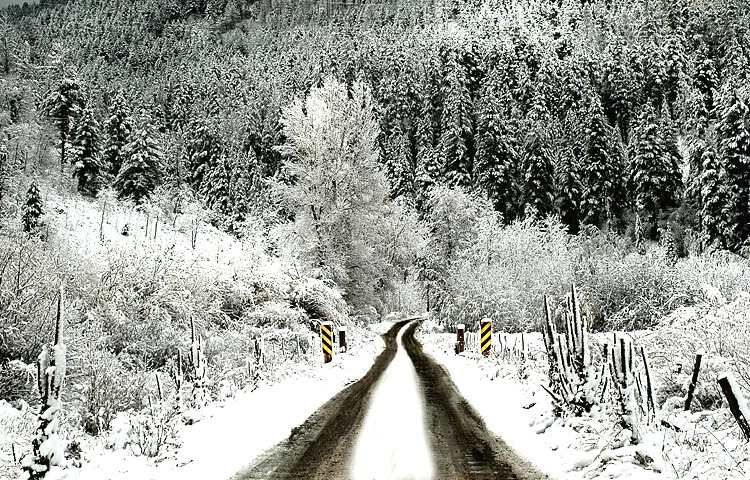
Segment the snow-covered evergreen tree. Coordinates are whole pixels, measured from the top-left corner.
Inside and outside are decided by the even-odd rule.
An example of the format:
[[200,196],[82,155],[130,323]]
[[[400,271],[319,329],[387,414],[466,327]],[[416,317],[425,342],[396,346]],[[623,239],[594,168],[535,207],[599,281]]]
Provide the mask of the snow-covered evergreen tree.
[[[747,245],[750,238],[750,90],[747,86],[737,87],[728,84],[723,89],[717,104],[718,111],[716,132],[718,143],[718,163],[713,172],[706,172],[710,177],[715,175],[717,194],[724,199],[721,215],[711,220],[703,220],[713,224],[711,229],[706,229],[710,239],[731,250],[737,250]],[[709,208],[704,207],[705,213],[711,213]]]
[[621,155],[614,131],[607,123],[601,110],[595,105],[591,110],[583,130],[584,136],[582,154],[581,182],[583,186],[581,207],[584,223],[592,224],[600,227],[618,218],[623,200],[624,181],[621,162]]
[[22,209],[22,220],[23,230],[28,233],[33,234],[37,233],[42,225],[42,221],[41,219],[44,214],[43,202],[41,193],[35,181],[32,183],[27,191],[26,201]]
[[520,175],[518,171],[520,162],[519,153],[513,141],[515,133],[512,127],[514,121],[506,116],[502,103],[492,88],[487,87],[480,98],[477,125],[477,146],[475,166],[477,184],[485,193],[497,211],[501,213],[505,221],[513,220],[519,213],[519,200],[521,196],[521,189],[519,183]]
[[99,187],[98,180],[101,168],[100,143],[100,126],[94,115],[93,108],[87,106],[78,120],[72,138],[71,152],[72,176],[78,180],[77,190],[83,194],[96,195]]
[[447,73],[442,86],[441,95],[443,99],[443,107],[439,148],[444,160],[444,175],[449,184],[455,186],[468,186],[472,185],[474,173],[473,162],[474,151],[473,140],[474,121],[473,116],[473,106],[466,73],[462,65],[455,58],[456,52],[450,52],[447,67]]
[[114,186],[120,199],[131,198],[137,203],[142,203],[152,192],[161,176],[162,150],[158,142],[155,129],[151,123],[150,117],[143,115],[138,121],[136,129],[133,133],[129,142],[122,149],[123,164],[115,180]]
[[525,214],[543,218],[553,212],[554,202],[554,194],[553,167],[551,159],[550,150],[544,135],[532,126],[531,131],[524,146],[524,151],[522,156],[524,169],[524,177],[523,198]]
[[627,186],[630,193],[629,197],[634,200],[636,210],[643,216],[647,223],[646,235],[654,239],[660,214],[677,205],[679,187],[681,183],[681,174],[679,168],[679,153],[676,147],[676,139],[667,122],[658,118],[651,106],[647,105],[639,117],[633,132],[630,148],[630,160]]
[[114,96],[108,109],[108,117],[104,125],[105,139],[105,144],[102,153],[104,166],[110,175],[116,176],[123,162],[122,154],[122,150],[128,141],[134,127],[131,110],[122,92],[117,92]]
[[83,106],[84,99],[80,83],[72,76],[63,76],[60,81],[51,87],[46,93],[43,100],[43,107],[45,112],[58,131],[60,146],[60,152],[61,170],[66,162],[66,150],[72,125],[80,114]]

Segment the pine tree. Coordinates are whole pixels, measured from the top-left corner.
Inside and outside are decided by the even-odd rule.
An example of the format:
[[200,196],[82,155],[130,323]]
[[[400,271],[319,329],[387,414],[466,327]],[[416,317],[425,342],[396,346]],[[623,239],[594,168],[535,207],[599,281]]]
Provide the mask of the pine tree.
[[447,67],[447,75],[442,86],[441,95],[444,101],[443,106],[440,143],[439,147],[444,160],[444,175],[449,184],[453,186],[470,186],[473,181],[473,160],[474,155],[473,134],[474,127],[473,108],[466,73],[463,67],[456,61],[454,52],[450,55]]
[[630,193],[630,198],[634,199],[636,210],[645,217],[648,224],[647,235],[653,239],[660,215],[668,209],[676,206],[678,201],[678,193],[681,182],[679,167],[679,153],[676,147],[676,139],[668,123],[657,118],[651,106],[647,105],[639,117],[630,146],[630,161],[627,186]]
[[43,109],[51,121],[58,131],[60,143],[60,150],[61,172],[65,164],[66,158],[66,149],[71,128],[71,126],[82,110],[83,104],[83,95],[80,85],[76,79],[65,76],[60,82],[49,89],[46,93],[43,102]]
[[712,143],[708,143],[702,150],[700,157],[702,166],[700,175],[697,181],[700,205],[701,228],[707,243],[726,247],[725,234],[726,223],[723,210],[728,201],[727,197],[728,191],[726,187],[727,179],[726,172],[720,160]]
[[127,143],[134,127],[130,108],[121,91],[117,92],[113,98],[108,110],[108,118],[104,125],[105,136],[105,143],[102,154],[104,164],[107,171],[111,176],[116,176],[123,163],[122,150]]
[[503,111],[503,106],[492,88],[487,88],[481,97],[478,114],[477,127],[477,148],[475,164],[476,181],[478,185],[485,193],[493,205],[494,209],[501,213],[505,221],[512,221],[518,214],[518,201],[521,195],[518,167],[520,161],[518,152],[513,140],[515,133],[512,128],[513,120],[508,118]]
[[584,130],[584,143],[582,151],[583,159],[581,171],[581,180],[583,187],[581,207],[583,218],[583,222],[601,227],[617,219],[621,211],[623,198],[623,177],[621,161],[621,157],[614,130],[607,123],[600,108],[595,105],[590,112]]
[[220,141],[214,133],[206,119],[200,118],[193,121],[188,129],[189,135],[185,154],[190,175],[190,182],[193,188],[199,192],[205,189],[204,185],[209,170],[218,163],[222,152]]
[[413,205],[416,200],[416,191],[415,186],[417,165],[414,157],[412,154],[411,142],[407,135],[397,129],[393,134],[386,138],[383,144],[383,160],[385,168],[386,177],[388,178],[391,192],[391,198],[402,198],[408,203]]
[[149,117],[145,115],[138,121],[138,126],[132,135],[130,140],[122,149],[123,164],[115,180],[114,186],[120,199],[131,198],[138,204],[142,203],[154,189],[161,176],[162,150],[156,138],[156,133]]
[[553,168],[551,160],[549,147],[543,135],[532,127],[524,148],[523,160],[524,170],[524,180],[523,199],[527,216],[531,215],[541,218],[553,213],[554,199]]
[[85,194],[96,195],[98,188],[98,178],[101,169],[100,148],[100,126],[94,115],[93,109],[86,107],[77,123],[72,139],[71,155],[73,167],[72,172],[73,177],[78,179],[78,191]]
[[723,90],[717,106],[719,113],[716,131],[718,143],[718,188],[725,200],[720,217],[716,219],[712,229],[708,231],[709,237],[730,250],[737,251],[747,244],[750,234],[750,90],[746,86],[735,88],[728,85]]
[[570,147],[566,145],[561,145],[557,165],[555,165],[555,208],[559,213],[561,221],[567,226],[570,233],[575,234],[579,232],[581,219],[581,203],[583,188],[580,178],[580,168],[576,161],[574,153]]
[[35,182],[32,182],[27,192],[26,201],[22,209],[22,222],[24,231],[31,234],[37,234],[42,224],[42,216],[44,215],[44,211],[42,197],[39,189]]
[[225,152],[221,153],[217,159],[215,164],[207,166],[205,170],[205,177],[200,192],[204,197],[207,206],[223,216],[227,216],[231,214],[233,210],[233,204],[231,190],[233,175],[233,169],[230,161]]

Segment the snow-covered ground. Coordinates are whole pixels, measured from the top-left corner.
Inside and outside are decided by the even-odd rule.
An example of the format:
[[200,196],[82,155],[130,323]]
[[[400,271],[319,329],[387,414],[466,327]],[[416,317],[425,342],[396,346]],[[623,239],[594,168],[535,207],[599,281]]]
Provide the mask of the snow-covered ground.
[[[97,439],[89,437],[82,438],[84,461],[82,468],[70,467],[53,471],[47,478],[75,480],[151,480],[227,478],[245,466],[261,453],[289,436],[291,429],[299,425],[325,402],[347,385],[361,378],[372,365],[374,358],[385,348],[382,339],[373,336],[372,341],[357,345],[360,349],[336,355],[331,363],[300,371],[270,385],[262,384],[253,391],[243,390],[230,399],[212,404],[202,410],[196,423],[182,426],[177,435],[177,444],[158,457],[152,459],[135,455],[128,447],[111,449],[104,445],[116,445],[122,447],[128,420],[123,416],[111,433]],[[23,415],[6,403],[0,403],[0,444],[9,444],[8,440],[23,427],[33,432],[35,423],[33,415]],[[4,455],[0,460],[0,478],[12,478],[9,455]]]
[[643,423],[642,440],[638,445],[629,445],[629,432],[620,429],[612,412],[596,410],[582,418],[554,418],[550,396],[539,386],[546,381],[544,356],[541,337],[537,334],[526,335],[527,360],[521,360],[520,355],[503,357],[494,352],[490,358],[481,357],[475,344],[470,344],[471,350],[458,355],[454,353],[455,334],[442,333],[434,326],[426,324],[418,335],[428,354],[444,365],[463,395],[483,417],[488,427],[516,450],[554,478],[574,480],[619,478],[626,479],[749,479],[750,473],[750,449],[739,435],[733,419],[727,408],[693,413],[673,409],[668,403],[659,413],[657,419],[666,419],[679,430]]
[[398,350],[393,360],[384,373],[375,390],[355,449],[350,478],[354,480],[395,479],[430,480],[434,474],[434,466],[425,430],[423,406],[417,375],[414,367],[402,344],[402,336],[406,328],[402,328],[397,337]]

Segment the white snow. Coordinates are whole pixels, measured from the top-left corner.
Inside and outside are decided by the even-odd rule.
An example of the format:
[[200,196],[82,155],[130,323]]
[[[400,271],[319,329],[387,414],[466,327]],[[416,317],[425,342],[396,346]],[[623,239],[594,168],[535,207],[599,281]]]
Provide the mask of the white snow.
[[424,406],[415,369],[402,344],[402,336],[405,328],[402,328],[397,337],[398,349],[394,358],[383,374],[373,394],[366,418],[355,450],[350,477],[354,480],[406,479],[417,480],[434,478],[434,466],[424,427]]
[[[133,455],[129,448],[111,450],[103,448],[104,443],[117,443],[114,439],[88,440],[84,449],[89,461],[80,468],[69,468],[54,472],[60,480],[151,480],[218,479],[228,478],[252,462],[254,458],[288,437],[292,429],[302,423],[317,409],[345,386],[361,378],[372,365],[374,358],[384,347],[382,340],[377,340],[364,345],[356,353],[335,355],[331,363],[318,365],[314,370],[300,372],[272,385],[262,385],[254,391],[245,390],[228,400],[211,404],[200,411],[202,420],[192,425],[183,426],[178,435],[179,449],[153,459]],[[122,435],[115,431],[112,435]]]

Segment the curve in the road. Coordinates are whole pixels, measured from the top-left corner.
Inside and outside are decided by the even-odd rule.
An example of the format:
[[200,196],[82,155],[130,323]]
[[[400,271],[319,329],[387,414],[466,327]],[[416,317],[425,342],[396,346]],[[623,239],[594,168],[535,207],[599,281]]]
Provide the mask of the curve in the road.
[[421,322],[404,320],[397,323],[383,336],[386,346],[366,375],[329,400],[301,425],[293,430],[289,438],[258,458],[252,464],[233,476],[231,480],[279,479],[337,480],[349,478],[351,459],[375,386],[395,355],[398,347],[396,339],[399,331],[406,326],[402,339],[402,343],[417,372],[425,406],[424,421],[433,455],[436,479],[465,480],[501,479],[506,480],[540,480],[550,478],[534,467],[532,463],[517,454],[501,439],[488,431],[481,417],[462,396],[445,369],[425,353],[414,334]]
[[395,324],[383,337],[385,341],[385,349],[376,359],[372,367],[363,378],[347,387],[328,401],[308,418],[303,424],[293,430],[290,437],[260,457],[252,464],[233,476],[231,480],[244,480],[267,479],[275,480],[298,479],[345,479],[348,475],[350,458],[355,448],[358,433],[367,409],[374,387],[396,354],[397,348],[396,338],[399,331],[409,320],[404,320]]

